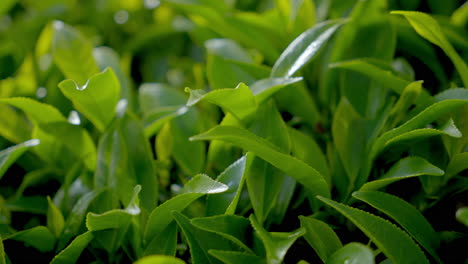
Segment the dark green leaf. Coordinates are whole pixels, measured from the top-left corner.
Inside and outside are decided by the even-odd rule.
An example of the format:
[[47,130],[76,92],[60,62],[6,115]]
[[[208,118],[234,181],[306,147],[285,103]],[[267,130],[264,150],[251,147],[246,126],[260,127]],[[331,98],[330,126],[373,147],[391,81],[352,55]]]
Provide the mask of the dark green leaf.
[[299,216],[301,227],[305,229],[306,233],[305,232],[304,237],[311,246],[317,253],[321,260],[325,263],[327,263],[327,261],[331,255],[343,246],[340,240],[334,231],[325,223],[319,220],[309,217]]
[[397,197],[381,192],[371,191],[373,192],[357,192],[353,193],[353,197],[365,202],[384,213],[393,219],[399,224],[423,247],[440,263],[441,263],[436,251],[439,246],[439,238],[437,234],[430,224],[419,211],[410,204]]
[[186,184],[179,195],[167,201],[154,209],[149,216],[144,235],[144,240],[148,243],[156,236],[160,233],[171,223],[173,219],[171,215],[172,211],[181,211],[194,201],[206,194],[212,194],[221,193],[227,191],[229,187],[222,183],[212,180],[209,176],[203,175],[197,175],[188,182]]
[[468,207],[461,207],[463,208],[459,208],[456,213],[456,218],[458,221],[466,226],[468,226]]
[[361,188],[360,191],[368,191],[377,190],[386,186],[387,185],[400,180],[413,177],[417,177],[422,175],[441,176],[444,174],[444,171],[433,165],[424,159],[420,157],[409,157],[402,159],[390,168],[390,170],[379,179],[365,183]]
[[54,236],[47,227],[43,226],[38,226],[33,228],[21,231],[8,236],[3,240],[11,239],[24,242],[26,244],[32,246],[42,252],[47,252],[52,251],[55,245],[56,240]]
[[267,232],[257,221],[253,214],[249,218],[252,225],[256,233],[257,233],[264,245],[266,252],[267,263],[274,264],[278,264],[283,262],[283,259],[286,254],[288,250],[297,239],[305,234],[305,229],[300,228],[292,232]]
[[246,253],[233,251],[213,250],[208,250],[209,254],[213,256],[223,262],[223,263],[230,264],[246,263],[253,264],[264,264],[265,260],[255,255],[248,254]]
[[51,262],[51,264],[73,264],[77,262],[79,257],[84,249],[85,249],[94,237],[92,232],[88,231],[76,237],[68,246],[55,256]]
[[323,202],[332,207],[349,219],[353,223],[373,241],[393,263],[429,263],[426,257],[422,251],[406,233],[391,223],[381,218],[360,210],[338,203],[326,198],[319,197]]

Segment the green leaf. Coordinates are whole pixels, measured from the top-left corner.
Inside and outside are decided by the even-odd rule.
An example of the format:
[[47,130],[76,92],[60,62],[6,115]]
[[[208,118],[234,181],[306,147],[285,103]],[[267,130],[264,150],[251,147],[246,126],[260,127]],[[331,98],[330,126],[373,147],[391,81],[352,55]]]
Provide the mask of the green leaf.
[[181,211],[183,210],[194,201],[206,194],[215,194],[227,191],[229,187],[222,183],[213,180],[208,176],[202,174],[194,177],[188,182],[187,182],[179,195],[165,202],[154,209],[149,216],[144,235],[144,240],[149,244],[151,240],[165,229],[173,220],[171,213],[173,211]]
[[363,211],[344,205],[323,197],[317,197],[322,201],[335,209],[346,217],[371,239],[393,263],[429,263],[426,257],[422,251],[406,233],[391,223],[381,218]]
[[252,84],[250,88],[256,100],[259,105],[268,99],[277,92],[291,85],[299,82],[304,79],[301,77],[295,77],[293,78],[270,78],[259,80]]
[[29,98],[16,97],[14,98],[4,98],[0,99],[0,103],[5,103],[9,105],[13,106],[23,111],[30,119],[34,124],[50,123],[63,121],[66,122],[67,120],[56,108],[50,105],[43,103],[37,101]]
[[92,232],[88,231],[76,237],[68,246],[55,256],[51,262],[51,264],[73,264],[77,262],[82,252],[88,245],[92,241],[94,237]]
[[312,167],[322,174],[329,184],[331,184],[331,179],[329,170],[328,163],[325,156],[320,148],[313,138],[303,133],[298,130],[292,128],[288,128],[292,144],[292,154],[299,159],[307,163]]
[[240,46],[232,40],[228,39],[210,39],[205,42],[205,46],[208,51],[206,70],[211,89],[229,88],[237,86],[241,82],[249,84],[254,82],[257,78],[269,76],[269,70],[266,71],[266,75],[264,76],[263,71],[259,70],[259,66],[255,65],[250,55]]
[[412,205],[397,197],[381,192],[371,191],[373,192],[357,192],[353,193],[353,197],[365,202],[384,213],[393,219],[399,224],[423,247],[441,264],[441,260],[438,258],[437,249],[439,246],[439,239],[438,235],[423,215],[415,208]]
[[420,157],[407,157],[402,159],[392,166],[389,171],[380,178],[376,180],[365,183],[360,189],[360,191],[368,191],[377,190],[397,181],[413,177],[417,177],[422,175],[441,176],[444,174],[444,171],[433,165],[426,160]]
[[257,103],[250,89],[245,84],[241,83],[235,88],[231,89],[227,88],[214,90],[208,93],[201,90],[193,90],[186,87],[186,92],[190,92],[190,97],[187,103],[188,106],[192,106],[202,100],[206,100],[221,107],[224,111],[229,112],[241,120],[250,117],[254,113],[257,108]]
[[56,240],[54,235],[50,232],[48,228],[44,226],[38,226],[33,228],[21,231],[8,236],[3,240],[11,239],[23,242],[27,245],[29,245],[35,248],[44,253],[52,251],[54,248]]
[[468,168],[468,152],[462,152],[464,153],[459,153],[453,156],[453,158],[452,158],[447,166],[445,174],[446,179],[448,179]]
[[0,17],[4,15],[6,13],[16,4],[17,0],[4,0],[6,1],[2,1],[2,3],[0,5]]
[[150,256],[144,257],[138,260],[135,264],[185,264],[185,262],[176,257],[160,255],[154,255]]
[[93,75],[99,72],[99,69],[93,57],[92,52],[93,47],[77,30],[65,24],[61,21],[54,21],[53,26],[54,30],[52,44],[52,53],[55,62],[67,78],[77,81],[80,86],[86,83],[87,80]]
[[212,249],[207,252],[224,263],[229,264],[237,264],[241,263],[258,264],[264,264],[265,260],[255,255],[248,254],[241,252],[232,251],[214,250]]
[[146,115],[144,119],[145,127],[145,134],[148,139],[157,133],[158,133],[161,128],[169,121],[177,117],[185,114],[190,108],[183,106],[181,107],[163,107],[155,109]]
[[468,227],[468,207],[461,207],[463,208],[459,208],[456,212],[456,219],[461,223]]
[[0,236],[0,264],[7,264],[7,260],[6,262],[7,255],[6,257],[3,241],[3,240]]
[[444,35],[440,26],[432,17],[424,13],[411,11],[392,11],[391,14],[399,14],[404,16],[410,23],[417,33],[432,43],[440,47],[450,58],[454,64],[463,81],[465,87],[468,87],[468,67]]
[[399,94],[403,92],[404,88],[410,84],[410,82],[395,75],[388,66],[383,68],[381,64],[385,65],[385,62],[381,62],[376,59],[354,59],[350,60],[341,62],[337,62],[330,65],[330,68],[334,68],[343,69],[354,71],[365,75],[372,79],[380,82],[387,87]]
[[89,170],[94,171],[95,169],[97,160],[96,147],[88,131],[81,127],[73,125],[68,122],[54,122],[52,123],[43,124],[39,126],[41,130],[50,135],[54,137],[54,139],[62,143],[67,149],[69,151],[75,155],[79,160],[83,160],[85,165]]
[[99,143],[98,152],[98,162],[94,179],[96,187],[110,187],[118,192],[113,193],[125,204],[129,203],[133,193],[133,187],[138,184],[142,186],[141,197],[141,207],[145,209],[149,212],[157,205],[158,188],[158,184],[153,162],[153,155],[148,141],[144,134],[144,130],[139,120],[131,114],[125,112],[117,118],[101,138]]
[[244,156],[239,159],[233,163],[220,174],[216,179],[218,182],[226,184],[228,186],[228,190],[222,193],[217,194],[213,194],[208,196],[206,205],[207,215],[228,214],[234,214],[236,210],[237,205],[239,201],[245,180],[244,175],[245,173],[246,157]]
[[193,218],[191,221],[192,225],[198,228],[206,231],[215,233],[220,236],[232,242],[232,244],[236,246],[240,249],[251,254],[255,254],[252,250],[245,245],[248,241],[249,227],[249,221],[245,218],[240,216],[234,215],[220,215],[218,216],[209,217]]
[[340,102],[335,112],[332,127],[332,134],[337,151],[347,173],[351,186],[353,186],[358,176],[359,171],[365,161],[367,153],[366,146],[368,140],[365,121],[354,108],[346,98],[343,98]]
[[321,48],[324,44],[345,21],[342,20],[328,21],[316,25],[303,33],[292,42],[289,45],[283,52],[273,67],[271,74],[271,77],[291,77],[306,64],[316,57]]
[[[440,116],[468,103],[468,90],[452,89],[441,93],[435,96],[436,102],[426,108],[421,112],[400,126],[385,133],[379,137],[373,146],[371,157],[375,157],[378,153],[382,151],[386,144],[392,140],[407,133],[425,126],[436,119]],[[425,134],[424,130],[421,134]]]
[[305,229],[306,233],[305,232],[304,237],[310,245],[316,252],[320,258],[325,264],[327,261],[331,255],[343,246],[340,240],[336,234],[330,226],[324,222],[310,217],[299,216],[301,227]]
[[[285,177],[284,173],[275,168],[270,164],[248,152],[246,160],[246,172],[245,176],[250,199],[256,216],[260,223],[264,222],[272,208],[277,204],[278,196],[284,186]],[[288,130],[282,118],[273,101],[271,100],[260,106],[256,113],[256,116],[250,129],[253,132],[281,149],[285,153],[290,153],[291,144]],[[278,203],[290,201],[286,199],[282,201],[278,201]],[[280,219],[283,216],[279,215]]]
[[267,256],[267,263],[273,264],[282,263],[283,259],[286,254],[288,250],[297,239],[305,234],[305,231],[302,227],[292,232],[267,232],[257,221],[253,214],[249,218],[252,225],[255,231],[258,235],[263,243],[266,251]]
[[47,226],[50,231],[58,238],[61,234],[63,230],[64,226],[64,218],[61,212],[52,201],[49,196],[48,198],[47,196],[48,203],[47,218]]
[[374,259],[374,255],[371,249],[366,246],[355,242],[353,242],[346,245],[334,253],[326,263],[329,264],[358,264],[360,263],[373,264],[375,263]]
[[25,152],[31,147],[33,147],[39,144],[40,144],[40,140],[36,139],[32,139],[32,140],[27,141],[0,151],[0,179],[1,179],[9,167]]
[[78,234],[81,226],[83,226],[83,221],[84,223],[86,213],[91,202],[93,202],[103,191],[102,189],[98,189],[90,192],[80,197],[73,207],[66,220],[63,232],[58,242],[58,249],[63,249],[68,243],[72,238]]
[[192,258],[194,264],[222,263],[208,254],[208,250],[214,249],[231,251],[235,249],[228,240],[226,240],[218,235],[214,233],[205,231],[194,226],[187,217],[177,211],[173,211],[172,214],[177,223],[181,229],[187,240],[188,244],[190,248],[190,254]]
[[86,226],[89,231],[97,231],[106,229],[110,229],[125,228],[129,224],[132,217],[133,216],[140,214],[139,201],[138,196],[142,188],[140,185],[136,185],[134,188],[132,197],[125,209],[117,209],[111,210],[101,214],[97,214],[89,212],[86,217]]
[[144,250],[143,255],[146,256],[154,254],[169,255],[175,256],[176,252],[177,245],[178,231],[178,227],[176,222],[172,221],[164,230],[152,238],[151,242],[148,244]]
[[103,132],[109,125],[115,114],[115,109],[120,97],[120,84],[118,79],[110,67],[103,72],[92,76],[85,84],[81,85],[72,80],[66,80],[60,83],[59,86],[63,94],[73,103],[74,107],[89,119],[96,127],[99,131]]
[[313,195],[325,195],[326,197],[330,197],[330,192],[328,184],[320,173],[302,161],[282,152],[276,146],[248,131],[240,128],[229,126],[218,126],[202,134],[197,135],[191,138],[191,140],[222,140],[233,144],[253,153],[289,175],[305,186]]

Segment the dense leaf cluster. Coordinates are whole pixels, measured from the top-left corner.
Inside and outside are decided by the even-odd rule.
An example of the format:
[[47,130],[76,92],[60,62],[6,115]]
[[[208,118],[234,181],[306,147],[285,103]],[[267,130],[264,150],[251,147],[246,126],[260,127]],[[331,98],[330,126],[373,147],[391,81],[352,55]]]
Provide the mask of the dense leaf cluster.
[[0,5],[0,150],[0,238],[0,263],[135,263],[139,264],[352,263],[461,263],[467,260],[468,231],[468,89],[468,4],[453,0],[114,0],[1,0]]

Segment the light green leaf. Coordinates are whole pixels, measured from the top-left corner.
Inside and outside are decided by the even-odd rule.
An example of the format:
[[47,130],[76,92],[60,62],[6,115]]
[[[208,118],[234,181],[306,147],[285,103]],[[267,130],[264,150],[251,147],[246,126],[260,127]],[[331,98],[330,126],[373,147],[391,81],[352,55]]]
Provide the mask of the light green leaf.
[[148,243],[156,236],[164,230],[173,220],[171,213],[173,211],[181,211],[194,201],[206,194],[215,194],[227,191],[229,187],[222,183],[212,180],[209,176],[201,174],[194,177],[188,182],[187,182],[179,195],[167,201],[154,209],[149,216],[144,235],[144,240]]
[[52,251],[54,248],[56,240],[54,235],[50,232],[48,228],[44,226],[39,226],[18,232],[8,236],[3,240],[12,239],[18,241],[24,242],[25,244],[33,247],[44,253]]
[[248,263],[251,264],[266,264],[265,260],[255,255],[248,254],[243,252],[232,251],[214,250],[209,250],[208,253],[223,262],[223,263],[230,264]]
[[3,240],[0,235],[0,264],[7,264],[6,260],[6,256],[4,248]]
[[365,75],[372,79],[380,82],[387,87],[399,94],[403,92],[404,88],[410,84],[410,82],[395,75],[391,70],[390,65],[385,65],[385,61],[381,62],[376,59],[355,59],[341,62],[337,62],[330,65],[330,68],[334,68],[343,69],[354,71]]
[[325,195],[326,197],[330,197],[330,192],[328,184],[320,173],[305,163],[289,155],[284,153],[274,145],[250,132],[244,129],[230,126],[218,126],[202,134],[192,137],[191,140],[222,140],[233,144],[253,153],[289,175],[305,186],[313,195]]
[[73,103],[74,107],[89,119],[96,127],[99,131],[103,132],[111,122],[115,114],[115,109],[120,97],[120,84],[118,79],[110,67],[101,73],[92,76],[85,84],[81,85],[72,80],[66,80],[60,83],[59,86],[63,94]]
[[249,218],[252,225],[255,231],[258,235],[263,243],[266,251],[267,256],[267,263],[272,264],[279,264],[283,262],[283,259],[286,254],[288,250],[297,239],[305,234],[305,231],[302,227],[292,232],[267,232],[257,221],[255,216],[251,215]]
[[393,263],[429,263],[426,257],[422,251],[406,233],[391,223],[379,217],[363,211],[344,205],[323,197],[317,197],[322,201],[335,209],[346,217],[371,239]]
[[468,207],[461,207],[463,208],[459,208],[456,212],[456,219],[461,223],[468,227]]
[[55,256],[51,262],[51,264],[73,264],[77,262],[79,257],[83,251],[94,238],[92,231],[88,231],[76,237],[68,246]]
[[23,111],[30,119],[34,124],[40,124],[45,123],[58,122],[62,121],[66,122],[67,120],[55,107],[29,98],[17,97],[13,98],[6,98],[0,99],[0,103],[5,103],[9,105],[13,106]]
[[224,111],[229,112],[241,120],[248,118],[254,113],[257,107],[257,103],[250,89],[245,84],[241,83],[235,88],[233,89],[228,88],[224,89],[217,89],[207,93],[201,90],[192,90],[186,87],[186,92],[190,92],[190,97],[187,103],[188,106],[192,106],[202,100],[206,100],[221,107]]
[[244,175],[245,173],[246,157],[244,156],[239,159],[233,163],[227,168],[218,176],[216,180],[227,185],[229,189],[225,192],[208,196],[206,205],[207,215],[230,214],[234,214],[242,191],[245,180]]
[[27,141],[0,151],[0,180],[10,166],[25,152],[31,147],[33,147],[39,144],[40,144],[40,140],[36,139],[32,139],[32,140]]
[[296,77],[292,78],[270,78],[259,80],[252,84],[250,88],[256,100],[259,105],[268,99],[277,92],[287,87],[292,84],[302,81],[304,79],[301,77]]
[[130,201],[125,209],[117,209],[111,210],[101,214],[97,214],[89,212],[86,217],[86,226],[89,231],[97,231],[107,229],[125,228],[129,224],[132,217],[133,216],[140,214],[139,201],[138,196],[142,188],[140,185],[136,185],[133,189],[133,195]]
[[327,261],[331,255],[343,246],[340,240],[336,234],[330,226],[324,222],[310,217],[299,216],[301,227],[305,229],[306,233],[305,232],[304,237],[310,245],[316,252],[320,258],[325,264]]
[[410,23],[417,33],[432,43],[440,47],[450,58],[454,64],[463,81],[465,87],[468,87],[468,66],[459,55],[444,35],[440,26],[430,15],[424,13],[411,11],[392,11],[391,14],[399,14],[404,16]]
[[436,253],[440,243],[439,238],[437,234],[430,224],[419,211],[410,204],[395,196],[381,192],[371,191],[373,192],[357,192],[353,193],[353,197],[365,202],[384,213],[393,219],[399,224],[423,247],[441,264],[441,261]]
[[185,264],[185,262],[176,257],[160,255],[153,255],[151,256],[143,257],[133,264]]
[[11,8],[16,4],[17,0],[5,0],[0,3],[0,17],[4,17],[2,16],[10,10],[10,8]]
[[335,252],[326,263],[329,264],[359,264],[363,263],[368,264],[373,264],[375,263],[374,259],[374,255],[372,250],[366,246],[355,242],[353,242],[346,245],[342,248]]
[[55,62],[67,78],[77,81],[80,86],[85,84],[88,79],[93,75],[99,72],[99,69],[93,57],[92,52],[93,47],[89,41],[75,29],[67,25],[61,21],[54,21],[53,25],[54,31],[52,43],[52,52]]
[[303,33],[292,42],[289,45],[283,52],[273,67],[271,74],[271,77],[291,77],[306,64],[312,60],[318,53],[324,44],[345,21],[342,20],[328,21],[316,25]]
[[413,177],[417,177],[422,175],[441,176],[444,174],[444,171],[433,165],[424,159],[420,157],[409,157],[402,159],[390,168],[390,170],[379,179],[365,183],[360,189],[360,191],[368,191],[377,190],[397,181]]
[[61,212],[56,206],[50,198],[51,197],[47,197],[48,202],[47,221],[47,226],[50,231],[58,238],[61,234],[63,230],[64,226],[64,218]]

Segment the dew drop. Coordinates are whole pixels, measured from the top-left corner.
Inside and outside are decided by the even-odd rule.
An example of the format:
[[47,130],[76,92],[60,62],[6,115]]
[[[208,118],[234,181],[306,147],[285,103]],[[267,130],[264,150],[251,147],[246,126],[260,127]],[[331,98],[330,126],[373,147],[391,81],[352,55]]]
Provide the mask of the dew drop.
[[129,15],[127,11],[125,10],[120,10],[116,12],[114,16],[114,21],[118,24],[124,24],[128,21],[129,17]]

